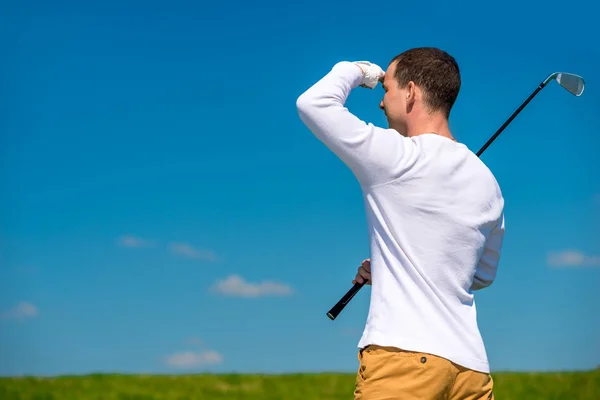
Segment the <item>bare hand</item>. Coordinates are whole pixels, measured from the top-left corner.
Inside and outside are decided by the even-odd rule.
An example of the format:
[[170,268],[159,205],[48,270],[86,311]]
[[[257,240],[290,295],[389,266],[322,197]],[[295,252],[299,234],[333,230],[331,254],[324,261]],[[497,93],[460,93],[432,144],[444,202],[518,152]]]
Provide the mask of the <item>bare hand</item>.
[[358,283],[362,283],[366,281],[365,285],[371,285],[371,281],[370,280],[371,278],[370,259],[365,259],[362,263],[360,267],[358,268],[358,272],[355,278],[352,282],[352,284]]

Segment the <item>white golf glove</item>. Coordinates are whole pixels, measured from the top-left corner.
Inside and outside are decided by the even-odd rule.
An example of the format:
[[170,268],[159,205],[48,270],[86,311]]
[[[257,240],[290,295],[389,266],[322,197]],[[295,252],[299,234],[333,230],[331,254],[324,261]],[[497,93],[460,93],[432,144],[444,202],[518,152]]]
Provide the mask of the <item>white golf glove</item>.
[[385,74],[385,72],[377,65],[368,61],[356,61],[353,63],[360,67],[363,72],[363,77],[361,82],[359,86],[367,88],[372,89],[376,87],[378,82],[382,79]]

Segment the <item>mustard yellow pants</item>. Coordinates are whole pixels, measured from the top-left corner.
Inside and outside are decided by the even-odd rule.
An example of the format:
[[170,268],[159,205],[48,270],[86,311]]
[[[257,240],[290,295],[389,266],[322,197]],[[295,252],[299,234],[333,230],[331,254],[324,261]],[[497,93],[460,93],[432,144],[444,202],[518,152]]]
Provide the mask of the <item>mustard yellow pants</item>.
[[358,354],[359,363],[354,394],[354,400],[494,400],[493,389],[493,380],[490,374],[469,370],[440,357],[424,353],[406,351],[391,347],[369,346],[360,350]]

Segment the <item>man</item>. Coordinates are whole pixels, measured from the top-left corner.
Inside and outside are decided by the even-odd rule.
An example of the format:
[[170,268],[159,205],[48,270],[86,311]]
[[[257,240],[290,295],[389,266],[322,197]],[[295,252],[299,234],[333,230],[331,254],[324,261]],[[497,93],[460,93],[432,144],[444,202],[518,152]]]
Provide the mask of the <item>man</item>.
[[[489,286],[495,279],[504,233],[504,201],[497,181],[481,160],[464,145],[456,141],[449,129],[448,118],[459,92],[461,81],[458,65],[448,53],[435,48],[416,48],[401,53],[391,61],[386,72],[371,62],[341,62],[297,99],[299,117],[320,140],[351,169],[361,187],[365,204],[371,257],[363,262],[354,281],[371,283],[371,301],[365,329],[359,343],[359,366],[354,399],[376,400],[381,399],[493,399],[493,385],[486,352],[477,322],[473,292]],[[349,93],[358,86],[373,89],[380,81],[385,94],[380,104],[390,127],[386,129],[364,122],[349,112],[344,105]]]

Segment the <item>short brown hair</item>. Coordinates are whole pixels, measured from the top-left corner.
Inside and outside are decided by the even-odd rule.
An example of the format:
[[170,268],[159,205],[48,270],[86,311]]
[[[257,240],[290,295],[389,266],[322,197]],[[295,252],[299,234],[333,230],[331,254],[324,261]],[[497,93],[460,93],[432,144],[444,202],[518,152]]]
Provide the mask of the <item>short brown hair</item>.
[[394,57],[390,64],[396,63],[395,77],[400,87],[405,87],[411,80],[423,90],[425,102],[432,112],[442,111],[447,119],[459,93],[461,85],[461,80],[459,68],[455,59],[445,51],[432,47],[421,47],[408,50]]

